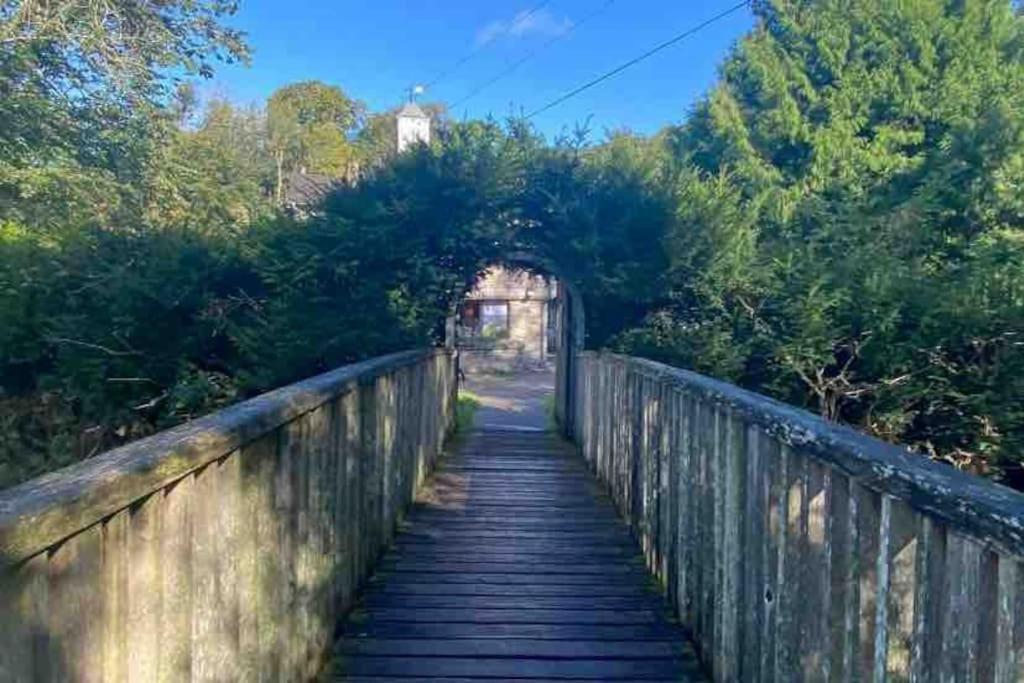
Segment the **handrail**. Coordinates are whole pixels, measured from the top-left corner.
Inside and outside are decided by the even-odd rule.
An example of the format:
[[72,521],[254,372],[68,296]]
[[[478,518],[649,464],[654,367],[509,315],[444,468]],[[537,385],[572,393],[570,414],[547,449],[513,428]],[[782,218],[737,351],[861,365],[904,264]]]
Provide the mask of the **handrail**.
[[246,443],[354,388],[357,381],[366,381],[383,373],[413,364],[438,351],[414,350],[392,354],[345,366],[239,403],[209,415],[139,440],[0,492],[0,566],[22,560],[126,507],[132,502],[160,489],[169,483],[231,452]]
[[732,410],[747,423],[758,425],[782,442],[830,464],[869,488],[904,500],[916,508],[941,518],[977,540],[1005,552],[1024,556],[1024,494],[996,483],[937,462],[899,446],[876,439],[845,425],[827,421],[809,412],[774,399],[704,375],[645,359],[606,352],[584,352],[630,363],[651,378],[700,395]]
[[1017,680],[1024,670],[1024,571],[1024,496],[1005,487],[956,470],[771,399],[701,375],[648,360],[601,352],[582,352],[576,377],[576,435],[580,449],[607,488],[644,548],[648,565],[693,633],[703,659],[718,680]]
[[344,367],[269,393],[9,489],[0,496],[0,680],[309,680],[329,655],[338,616],[348,610],[441,449],[454,420],[455,358],[446,349],[396,353]]

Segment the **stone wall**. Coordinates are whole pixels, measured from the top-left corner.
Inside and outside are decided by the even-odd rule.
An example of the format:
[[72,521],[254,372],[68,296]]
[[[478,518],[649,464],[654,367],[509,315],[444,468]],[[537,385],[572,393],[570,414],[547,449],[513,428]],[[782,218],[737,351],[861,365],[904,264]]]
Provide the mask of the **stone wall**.
[[487,371],[512,371],[545,368],[549,366],[549,351],[547,347],[547,327],[550,310],[551,287],[543,276],[493,266],[467,296],[467,301],[507,302],[509,327],[507,336],[500,338],[476,338],[461,335],[459,341],[462,367],[468,372]]
[[329,652],[339,614],[348,608],[438,454],[451,423],[455,386],[452,357],[442,350],[400,353],[349,366],[264,395],[0,493],[0,681],[166,681],[308,680]]

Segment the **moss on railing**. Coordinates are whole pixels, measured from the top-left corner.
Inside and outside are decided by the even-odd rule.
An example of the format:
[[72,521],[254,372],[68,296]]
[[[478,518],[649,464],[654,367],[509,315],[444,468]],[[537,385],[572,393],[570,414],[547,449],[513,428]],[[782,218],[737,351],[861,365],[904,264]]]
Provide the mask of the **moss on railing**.
[[10,489],[0,496],[0,672],[0,680],[210,680],[305,679],[312,675],[328,652],[339,613],[347,609],[434,460],[452,423],[455,379],[452,357],[441,351],[415,351],[378,358],[318,376]]
[[718,680],[1018,680],[1024,673],[1024,579],[1019,565],[1024,553],[1024,495],[820,419],[801,410],[706,377],[653,362],[610,354],[582,353],[576,378],[576,436],[583,454],[606,485],[643,546],[648,563],[698,642],[702,655]]

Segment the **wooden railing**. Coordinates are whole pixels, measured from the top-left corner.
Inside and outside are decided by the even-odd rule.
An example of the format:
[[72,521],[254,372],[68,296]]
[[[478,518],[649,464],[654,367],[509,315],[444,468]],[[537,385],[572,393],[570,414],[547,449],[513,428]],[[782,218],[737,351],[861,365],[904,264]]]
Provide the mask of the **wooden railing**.
[[649,564],[695,639],[716,681],[850,680],[1018,681],[1024,674],[1024,586],[1020,563],[1024,550],[1024,495],[819,419],[808,413],[715,380],[652,362],[608,354],[582,353],[576,376],[576,437],[583,454],[605,484],[643,546]]
[[315,673],[330,647],[339,612],[345,611],[441,447],[453,413],[454,363],[443,350],[400,353],[352,365],[285,388],[0,493],[0,681],[305,680]]

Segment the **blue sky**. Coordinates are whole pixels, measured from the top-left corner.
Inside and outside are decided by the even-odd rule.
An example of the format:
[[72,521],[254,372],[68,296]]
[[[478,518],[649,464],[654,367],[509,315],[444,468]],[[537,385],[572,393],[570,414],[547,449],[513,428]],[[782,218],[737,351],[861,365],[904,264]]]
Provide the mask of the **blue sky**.
[[[510,75],[451,111],[457,119],[533,111],[566,92],[734,4],[734,0],[553,0],[531,14],[539,0],[428,1],[382,0],[371,2],[296,0],[243,0],[241,10],[231,23],[247,32],[254,53],[251,67],[222,67],[205,90],[241,103],[262,102],[276,87],[299,80],[316,79],[341,86],[350,96],[363,100],[374,111],[398,105],[409,85],[429,82],[444,74],[422,99],[452,104],[530,52],[544,48]],[[594,132],[623,127],[647,134],[683,119],[693,103],[715,82],[718,66],[736,40],[752,26],[750,11],[744,9],[535,119],[540,130],[550,136],[590,117]],[[473,55],[456,69],[450,68],[469,53]]]

